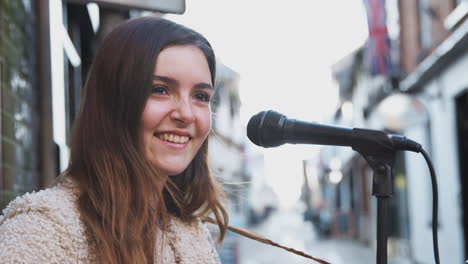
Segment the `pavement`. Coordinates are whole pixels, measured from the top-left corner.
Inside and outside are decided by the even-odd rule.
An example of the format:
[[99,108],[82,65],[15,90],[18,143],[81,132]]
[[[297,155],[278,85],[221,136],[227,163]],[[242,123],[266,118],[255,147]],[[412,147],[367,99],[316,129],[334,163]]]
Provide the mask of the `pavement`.
[[[333,239],[322,239],[317,236],[313,226],[310,222],[304,222],[300,214],[292,212],[275,212],[264,223],[252,229],[253,231],[275,242],[287,247],[302,251],[314,257],[322,259],[333,264],[369,264],[376,263],[374,250],[359,242],[353,240]],[[297,264],[308,263],[318,263],[313,260],[300,256],[294,254],[283,249],[264,244],[237,235],[231,238],[231,251],[235,253],[235,257],[228,261],[223,262],[235,264],[284,264],[293,263]],[[406,259],[388,258],[388,264],[414,264]]]

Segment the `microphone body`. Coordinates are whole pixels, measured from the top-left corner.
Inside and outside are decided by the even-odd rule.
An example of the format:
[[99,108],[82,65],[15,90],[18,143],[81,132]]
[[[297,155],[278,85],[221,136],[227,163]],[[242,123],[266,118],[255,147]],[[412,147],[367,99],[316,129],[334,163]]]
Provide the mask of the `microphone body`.
[[342,146],[349,146],[356,150],[360,150],[372,148],[383,148],[387,150],[408,150],[416,152],[421,152],[421,145],[403,136],[387,134],[381,131],[375,130],[354,128],[354,129],[344,127],[325,125],[313,122],[307,122],[289,118],[275,111],[270,110],[268,111],[263,111],[253,116],[250,120],[247,127],[247,136],[253,143],[259,146],[268,148],[282,145],[286,143],[297,144],[312,144]]
[[282,139],[282,143],[303,144],[333,145],[340,146],[352,146],[348,139],[353,136],[353,130],[349,128],[334,126],[320,124],[312,122],[307,122],[294,119],[288,119],[284,122]]

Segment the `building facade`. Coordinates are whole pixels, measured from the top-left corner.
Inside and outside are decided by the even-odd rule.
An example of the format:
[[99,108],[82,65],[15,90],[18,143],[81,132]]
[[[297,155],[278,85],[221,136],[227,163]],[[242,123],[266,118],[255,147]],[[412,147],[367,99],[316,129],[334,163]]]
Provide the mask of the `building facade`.
[[[334,65],[333,73],[340,89],[341,106],[330,122],[338,125],[376,129],[391,133],[404,135],[420,143],[432,158],[437,175],[439,196],[438,236],[441,262],[462,263],[467,258],[468,202],[466,187],[468,174],[467,165],[468,139],[468,76],[465,72],[468,66],[468,1],[402,0],[386,0],[388,17],[396,18],[396,28],[388,28],[389,32],[398,32],[394,37],[390,36],[392,49],[393,69],[386,75],[370,75],[366,64],[367,46],[360,48]],[[389,210],[389,257],[410,259],[413,263],[433,263],[432,234],[432,189],[428,167],[420,153],[398,152],[396,158],[393,177],[394,191]],[[328,175],[328,167],[333,157],[341,160],[343,177],[336,188],[351,201],[349,222],[354,231],[354,238],[375,247],[376,207],[371,196],[372,172],[362,157],[348,149],[333,150],[324,148],[321,155],[323,175]],[[390,5],[396,6],[392,15]],[[338,203],[334,208],[342,207]]]

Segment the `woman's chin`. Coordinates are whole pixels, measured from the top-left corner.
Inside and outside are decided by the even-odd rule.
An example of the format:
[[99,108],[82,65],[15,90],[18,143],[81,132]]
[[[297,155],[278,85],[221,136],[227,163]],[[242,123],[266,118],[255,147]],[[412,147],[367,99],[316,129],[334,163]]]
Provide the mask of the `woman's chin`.
[[152,167],[156,169],[158,172],[162,174],[170,177],[171,176],[177,175],[183,172],[190,164],[190,163],[183,159],[152,159],[150,163],[151,163]]
[[165,175],[169,176],[170,177],[178,175],[182,173],[186,168],[186,167],[182,168],[173,168],[167,169],[169,168],[163,169],[159,169],[159,171]]

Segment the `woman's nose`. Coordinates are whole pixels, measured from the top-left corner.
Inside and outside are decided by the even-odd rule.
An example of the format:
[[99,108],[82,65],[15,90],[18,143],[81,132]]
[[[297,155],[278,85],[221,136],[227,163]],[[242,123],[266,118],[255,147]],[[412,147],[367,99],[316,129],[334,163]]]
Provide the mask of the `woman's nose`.
[[174,110],[173,110],[171,115],[173,119],[174,119],[180,122],[186,123],[190,123],[194,121],[195,117],[193,109],[189,99],[181,99],[176,101],[175,103]]

